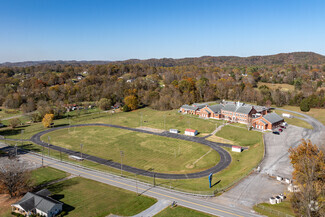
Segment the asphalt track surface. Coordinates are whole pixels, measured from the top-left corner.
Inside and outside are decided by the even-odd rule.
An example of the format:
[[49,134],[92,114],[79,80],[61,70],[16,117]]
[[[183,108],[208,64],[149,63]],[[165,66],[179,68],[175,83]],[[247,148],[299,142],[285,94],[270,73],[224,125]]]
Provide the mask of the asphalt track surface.
[[[222,143],[218,143],[206,140],[204,137],[194,137],[186,136],[178,134],[174,134],[167,132],[160,133],[148,131],[140,129],[125,127],[117,125],[105,124],[80,124],[76,125],[64,126],[53,128],[40,132],[36,134],[31,137],[30,141],[47,148],[65,153],[69,155],[81,156],[81,153],[50,144],[41,141],[40,137],[50,132],[71,127],[82,127],[93,126],[112,127],[127,130],[150,134],[160,136],[172,138],[194,142],[202,144],[208,146],[219,153],[220,157],[220,160],[218,164],[206,170],[194,173],[182,174],[176,174],[160,173],[141,169],[133,167],[128,165],[122,164],[122,170],[128,172],[134,173],[134,174],[165,179],[188,179],[205,177],[212,173],[213,174],[218,172],[226,168],[231,162],[231,157],[229,153],[219,146],[228,147],[232,147],[232,145]],[[112,161],[101,158],[83,153],[82,154],[83,158],[94,162],[112,167],[117,169],[121,169],[121,164],[117,162]]]

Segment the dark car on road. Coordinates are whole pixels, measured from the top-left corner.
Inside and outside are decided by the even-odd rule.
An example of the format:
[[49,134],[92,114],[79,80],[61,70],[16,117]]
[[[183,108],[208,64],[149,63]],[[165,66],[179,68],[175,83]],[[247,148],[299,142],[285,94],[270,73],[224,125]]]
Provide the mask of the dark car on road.
[[279,135],[281,134],[277,131],[273,131],[272,133],[278,135]]
[[279,131],[282,132],[283,132],[283,129],[280,128]]
[[284,126],[280,126],[280,128],[285,129],[287,128]]

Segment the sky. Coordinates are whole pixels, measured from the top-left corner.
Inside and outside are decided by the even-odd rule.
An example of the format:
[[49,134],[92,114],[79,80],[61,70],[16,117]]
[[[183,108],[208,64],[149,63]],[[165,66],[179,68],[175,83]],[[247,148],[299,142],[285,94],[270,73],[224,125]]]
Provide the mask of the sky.
[[111,0],[27,0],[0,0],[0,62],[10,62],[44,60],[114,60],[164,58],[177,58],[207,56],[241,56],[264,55],[300,51],[310,51],[325,55],[325,1],[321,0],[214,0]]

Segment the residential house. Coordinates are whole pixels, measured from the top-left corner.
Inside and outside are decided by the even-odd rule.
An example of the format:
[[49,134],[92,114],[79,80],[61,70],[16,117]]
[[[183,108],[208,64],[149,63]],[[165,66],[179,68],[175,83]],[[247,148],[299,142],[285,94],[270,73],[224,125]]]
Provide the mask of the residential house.
[[12,204],[12,212],[18,213],[23,215],[25,216],[29,216],[33,214],[47,217],[51,217],[55,216],[61,212],[62,210],[63,203],[60,202],[55,200],[48,196],[52,193],[46,189],[42,190],[32,194],[31,192],[26,193],[22,199],[16,203]]

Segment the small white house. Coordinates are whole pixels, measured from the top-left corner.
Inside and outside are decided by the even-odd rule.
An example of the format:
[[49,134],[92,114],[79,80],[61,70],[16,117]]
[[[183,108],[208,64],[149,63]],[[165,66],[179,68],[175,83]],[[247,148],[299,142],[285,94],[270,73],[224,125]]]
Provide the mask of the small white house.
[[242,152],[242,147],[238,146],[232,146],[232,151],[235,152],[240,152],[238,153]]
[[190,129],[186,129],[185,131],[185,135],[191,136],[195,136],[199,133],[198,132],[197,130]]
[[178,134],[180,132],[176,129],[170,129],[169,132],[171,133]]

